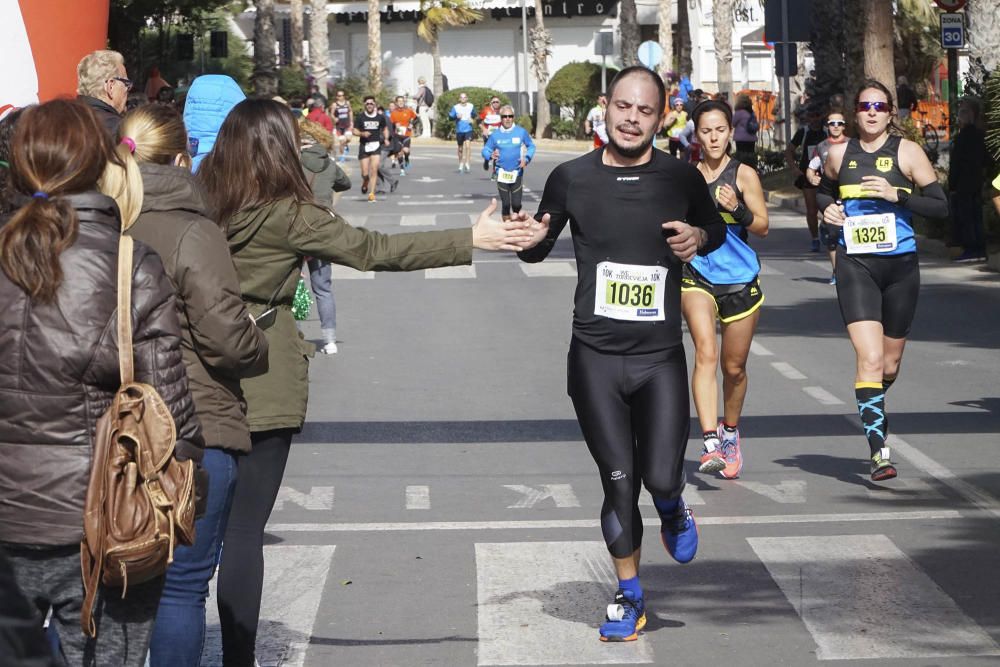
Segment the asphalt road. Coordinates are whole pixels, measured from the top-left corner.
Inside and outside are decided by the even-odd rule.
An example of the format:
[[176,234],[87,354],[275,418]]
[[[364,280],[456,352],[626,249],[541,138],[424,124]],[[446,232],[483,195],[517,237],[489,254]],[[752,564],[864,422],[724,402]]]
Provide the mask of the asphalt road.
[[[749,363],[750,389],[741,426],[746,463],[739,481],[696,473],[699,442],[688,445],[688,499],[699,522],[701,543],[697,559],[682,567],[660,548],[655,513],[650,505],[642,572],[650,622],[638,642],[603,645],[596,632],[616,587],[598,524],[602,490],[566,395],[565,364],[576,270],[567,238],[543,264],[527,267],[508,254],[477,252],[473,266],[405,274],[363,274],[342,268],[334,271],[340,353],[312,360],[308,424],[293,446],[281,494],[269,525],[264,607],[258,646],[260,665],[576,665],[580,664],[737,665],[812,665],[833,659],[848,665],[1000,665],[1000,578],[997,565],[1000,542],[1000,399],[996,388],[1000,370],[1000,277],[925,256],[921,301],[900,378],[889,394],[890,440],[901,476],[892,482],[872,484],[853,398],[853,361],[824,258],[812,253],[800,214],[772,208],[772,234],[754,245],[761,252],[766,301]],[[453,149],[435,146],[415,149],[413,167],[392,196],[371,204],[361,199],[356,163],[349,162],[356,187],[341,198],[337,209],[350,222],[388,233],[465,226],[495,191],[483,170],[457,175]],[[533,212],[549,170],[573,155],[541,152],[527,170],[525,208]],[[205,665],[220,664],[217,621],[212,611]],[[320,337],[315,317],[303,325],[308,338]]]

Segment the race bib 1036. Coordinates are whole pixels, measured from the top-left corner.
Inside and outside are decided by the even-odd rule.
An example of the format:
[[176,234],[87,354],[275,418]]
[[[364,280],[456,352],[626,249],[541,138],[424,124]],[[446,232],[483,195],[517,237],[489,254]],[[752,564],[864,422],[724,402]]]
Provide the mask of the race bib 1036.
[[630,321],[661,321],[665,320],[664,309],[664,298],[668,268],[660,266],[647,266],[620,264],[612,262],[601,262],[596,266],[595,314],[614,319]]
[[895,215],[890,213],[846,217],[844,227],[844,237],[847,254],[879,253],[888,252],[896,249],[897,245],[896,222]]

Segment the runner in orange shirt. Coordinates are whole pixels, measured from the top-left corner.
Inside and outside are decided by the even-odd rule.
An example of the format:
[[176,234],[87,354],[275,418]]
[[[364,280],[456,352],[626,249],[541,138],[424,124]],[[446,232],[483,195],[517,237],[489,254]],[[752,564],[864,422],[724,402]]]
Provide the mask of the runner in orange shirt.
[[391,131],[399,154],[400,166],[400,175],[406,175],[406,170],[410,168],[410,159],[412,128],[413,121],[417,118],[417,114],[409,107],[405,105],[404,96],[397,96],[395,99],[396,109],[390,113]]

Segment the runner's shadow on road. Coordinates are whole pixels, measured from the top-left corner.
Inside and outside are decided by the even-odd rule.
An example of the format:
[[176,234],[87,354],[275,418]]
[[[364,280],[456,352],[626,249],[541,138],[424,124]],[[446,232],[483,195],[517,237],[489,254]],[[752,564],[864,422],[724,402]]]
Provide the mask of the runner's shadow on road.
[[831,477],[845,483],[861,486],[874,490],[885,488],[864,478],[871,472],[869,464],[858,458],[848,458],[838,457],[822,454],[800,454],[793,457],[773,460],[775,464],[790,468],[794,468],[813,475],[825,477]]

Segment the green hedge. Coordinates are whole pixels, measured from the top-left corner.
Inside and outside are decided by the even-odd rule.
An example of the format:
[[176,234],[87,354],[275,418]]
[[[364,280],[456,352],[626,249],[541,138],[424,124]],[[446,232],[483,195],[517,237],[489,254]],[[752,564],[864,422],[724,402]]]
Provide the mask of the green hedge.
[[458,103],[459,95],[464,92],[474,107],[475,125],[475,137],[480,136],[478,117],[483,107],[488,105],[490,100],[494,97],[500,98],[502,104],[511,104],[509,98],[499,91],[490,88],[474,87],[464,87],[450,90],[437,96],[435,103],[437,117],[434,130],[435,136],[445,139],[454,139],[456,122],[448,116],[453,106]]
[[[584,134],[584,123],[588,112],[596,105],[598,96],[601,92],[601,65],[588,62],[571,62],[559,69],[552,77],[546,87],[546,96],[549,102],[565,107],[573,108],[573,121],[552,120],[552,134],[559,138],[582,138]],[[607,81],[611,80],[618,70],[610,67],[607,70]]]

